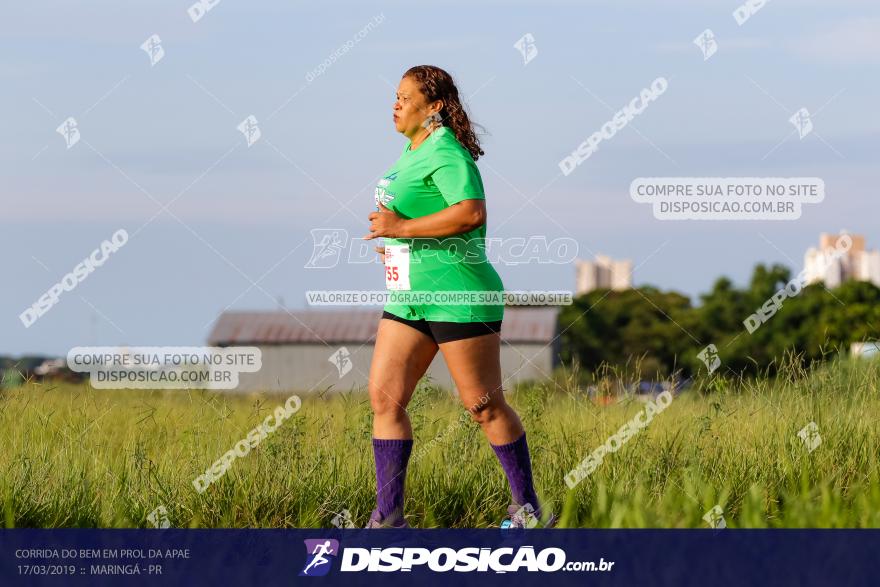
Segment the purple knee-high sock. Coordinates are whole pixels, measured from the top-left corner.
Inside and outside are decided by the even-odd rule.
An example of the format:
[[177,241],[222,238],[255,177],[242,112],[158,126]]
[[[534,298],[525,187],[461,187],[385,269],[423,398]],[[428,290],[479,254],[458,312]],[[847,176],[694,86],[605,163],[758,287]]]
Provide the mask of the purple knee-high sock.
[[377,491],[377,506],[383,518],[391,516],[396,517],[403,515],[404,489],[407,465],[413,445],[413,439],[380,439],[372,438],[376,469]]
[[509,481],[513,502],[520,506],[530,503],[536,512],[540,511],[537,497],[534,487],[529,453],[525,431],[522,436],[513,442],[505,445],[491,445],[495,452]]

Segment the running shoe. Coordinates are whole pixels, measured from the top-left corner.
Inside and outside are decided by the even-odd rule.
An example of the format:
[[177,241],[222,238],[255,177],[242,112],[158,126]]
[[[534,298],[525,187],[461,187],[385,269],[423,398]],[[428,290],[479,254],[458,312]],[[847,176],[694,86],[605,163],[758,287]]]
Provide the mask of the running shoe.
[[377,507],[372,512],[368,523],[365,529],[373,529],[390,528],[397,529],[410,528],[404,517],[400,516],[396,519],[393,516],[388,518],[383,518]]
[[500,529],[524,529],[540,527],[545,528],[554,528],[558,521],[558,517],[551,513],[547,523],[541,524],[540,515],[536,514],[531,504],[528,503],[523,506],[516,504],[511,504],[507,510],[507,514],[500,524]]

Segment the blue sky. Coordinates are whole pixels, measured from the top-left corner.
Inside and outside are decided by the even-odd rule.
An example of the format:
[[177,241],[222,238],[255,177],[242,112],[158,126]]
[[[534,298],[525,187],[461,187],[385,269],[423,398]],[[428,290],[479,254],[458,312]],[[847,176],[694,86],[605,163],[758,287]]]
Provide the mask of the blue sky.
[[[634,281],[696,296],[724,274],[742,285],[757,262],[780,262],[797,269],[819,233],[844,229],[865,234],[870,248],[880,247],[877,181],[880,15],[876,2],[771,0],[740,27],[731,15],[738,2],[446,2],[440,10],[399,2],[250,3],[221,0],[196,23],[186,14],[190,2],[50,2],[5,6],[0,19],[0,153],[0,239],[9,278],[0,290],[0,354],[65,353],[74,345],[203,345],[212,322],[223,309],[271,309],[279,296],[289,308],[304,308],[306,289],[384,289],[381,265],[343,265],[320,271],[303,269],[312,252],[310,228],[342,228],[354,239],[365,233],[376,179],[394,162],[405,142],[390,122],[395,84],[409,66],[426,63],[442,66],[455,76],[473,118],[489,131],[479,163],[487,193],[490,237],[536,236],[575,238],[583,259],[599,253],[634,259]],[[630,181],[643,176],[760,177],[822,177],[827,196],[794,221],[662,221],[628,196]],[[571,174],[563,177],[557,163],[659,75],[670,80],[666,93]],[[129,242],[27,330],[17,316],[120,227],[132,234]],[[496,266],[508,289],[572,289],[575,283],[572,265]],[[305,76],[380,14],[384,19],[310,83]],[[799,140],[787,118],[802,106],[814,113],[815,133]],[[70,115],[77,120],[82,140],[68,150],[55,128]],[[692,40],[707,27],[715,33],[719,51],[706,62]],[[250,114],[258,119],[262,137],[249,148],[236,126]],[[140,44],[157,33],[166,55],[152,67]],[[538,53],[527,65],[513,44],[526,33],[532,33]]]

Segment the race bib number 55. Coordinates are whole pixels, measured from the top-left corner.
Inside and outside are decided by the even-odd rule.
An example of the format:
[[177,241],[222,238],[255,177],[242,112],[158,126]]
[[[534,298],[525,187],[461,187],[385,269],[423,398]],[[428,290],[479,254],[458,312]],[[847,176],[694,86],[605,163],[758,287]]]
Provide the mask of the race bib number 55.
[[385,245],[386,290],[410,290],[410,250],[409,245]]

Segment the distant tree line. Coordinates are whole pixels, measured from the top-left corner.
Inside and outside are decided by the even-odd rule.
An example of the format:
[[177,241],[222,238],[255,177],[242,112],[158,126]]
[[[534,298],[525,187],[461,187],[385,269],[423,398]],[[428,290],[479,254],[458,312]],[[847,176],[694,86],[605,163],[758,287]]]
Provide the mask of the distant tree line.
[[[762,264],[756,267],[747,288],[738,290],[727,277],[719,278],[709,293],[700,295],[700,305],[694,306],[688,297],[674,291],[664,292],[650,286],[621,291],[597,290],[578,296],[572,306],[563,306],[559,318],[562,335],[562,361],[567,364],[575,362],[582,368],[593,371],[602,365],[640,365],[644,377],[666,377],[676,371],[687,377],[708,370],[697,354],[708,345],[715,344],[725,372],[739,374],[774,373],[782,357],[793,354],[805,365],[849,348],[851,342],[872,341],[880,338],[880,289],[868,282],[849,281],[830,291],[821,283],[799,288],[791,285],[780,305],[772,301],[774,295],[792,281],[791,270],[777,263],[768,268]],[[743,323],[749,320],[752,332]]]

